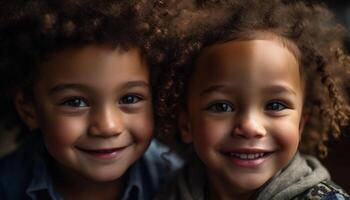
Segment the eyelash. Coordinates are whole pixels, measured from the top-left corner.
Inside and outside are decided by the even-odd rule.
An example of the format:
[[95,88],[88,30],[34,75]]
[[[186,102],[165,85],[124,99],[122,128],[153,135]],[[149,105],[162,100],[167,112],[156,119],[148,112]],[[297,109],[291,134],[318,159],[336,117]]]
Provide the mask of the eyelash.
[[231,103],[223,102],[215,102],[217,103],[213,103],[209,105],[206,109],[207,110],[215,113],[230,112],[234,112],[234,108],[232,104]]
[[137,95],[131,94],[129,94],[124,96],[119,100],[119,104],[135,104],[145,99]]
[[272,102],[268,103],[265,107],[265,110],[269,111],[278,112],[288,108],[289,107],[285,104],[277,101]]
[[[66,99],[61,103],[59,105],[71,107],[77,108],[80,107],[86,107],[90,106],[86,99],[82,97],[71,97]],[[84,103],[84,105],[81,105],[81,103]]]
[[[62,103],[61,103],[58,105],[64,106],[77,108],[84,107],[88,107],[90,106],[88,102],[85,98],[81,97],[69,97],[71,98],[64,99]],[[120,99],[119,104],[127,104],[125,105],[131,104],[135,104],[142,100],[143,100],[143,98],[137,95],[125,95]]]
[[[231,103],[223,102],[216,102],[218,103],[213,103],[209,105],[206,109],[207,110],[215,113],[230,112],[234,112],[234,108],[232,104]],[[288,106],[286,104],[276,101],[268,103],[265,107],[266,112],[267,111],[278,112],[288,108]]]

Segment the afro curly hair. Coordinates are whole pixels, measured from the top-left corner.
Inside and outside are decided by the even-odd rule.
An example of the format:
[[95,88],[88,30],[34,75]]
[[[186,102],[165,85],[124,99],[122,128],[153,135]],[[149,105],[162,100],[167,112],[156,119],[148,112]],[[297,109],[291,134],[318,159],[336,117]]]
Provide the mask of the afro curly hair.
[[178,145],[179,140],[177,122],[180,110],[186,107],[187,84],[192,75],[197,57],[204,48],[217,43],[234,40],[248,40],[256,38],[259,33],[265,33],[272,34],[297,47],[293,52],[298,60],[305,83],[306,96],[304,103],[304,111],[308,118],[306,122],[300,146],[300,151],[324,157],[328,154],[326,144],[330,138],[338,138],[343,127],[347,125],[349,119],[350,109],[346,91],[349,87],[349,75],[350,59],[343,50],[343,44],[345,37],[345,29],[337,23],[333,15],[324,5],[316,4],[315,2],[274,0],[269,1],[259,0],[240,1],[236,0],[197,0],[176,12],[170,8],[168,12],[175,12],[170,20],[162,22],[163,40],[167,40],[172,49],[167,55],[170,62],[162,77],[161,83],[158,89],[157,116],[158,137],[170,145]]

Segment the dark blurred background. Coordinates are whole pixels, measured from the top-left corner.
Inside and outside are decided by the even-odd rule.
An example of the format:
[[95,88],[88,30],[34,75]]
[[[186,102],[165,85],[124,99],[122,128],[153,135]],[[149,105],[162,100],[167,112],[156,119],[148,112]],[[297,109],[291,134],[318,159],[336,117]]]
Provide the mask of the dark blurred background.
[[[345,133],[343,137],[341,137],[339,141],[331,141],[329,145],[329,154],[327,158],[321,162],[327,167],[331,174],[333,181],[345,189],[350,194],[350,128],[348,128],[343,132]],[[325,1],[319,1],[321,2],[325,2],[331,10],[332,10],[339,21],[341,23],[346,27],[348,31],[347,36],[346,42],[347,51],[349,54],[350,46],[350,0],[327,0]],[[350,92],[350,88],[348,88],[349,94]]]
[[337,18],[340,23],[344,25],[347,29],[348,31],[346,43],[348,50],[350,49],[350,6],[350,1],[348,0],[319,0],[319,2],[321,2],[326,3],[326,4],[333,12]]
[[[338,141],[331,141],[329,145],[330,147],[329,151],[329,155],[326,159],[322,161],[329,170],[332,176],[333,181],[345,189],[350,194],[350,134],[350,127],[345,131],[345,135]],[[334,12],[340,23],[347,27],[348,30],[350,30],[350,0],[318,0],[318,1],[326,4]],[[5,154],[15,149],[15,134],[16,130],[4,131],[0,121],[0,157]],[[350,32],[348,32],[346,42],[347,52],[350,52]],[[350,87],[349,92],[350,94]]]

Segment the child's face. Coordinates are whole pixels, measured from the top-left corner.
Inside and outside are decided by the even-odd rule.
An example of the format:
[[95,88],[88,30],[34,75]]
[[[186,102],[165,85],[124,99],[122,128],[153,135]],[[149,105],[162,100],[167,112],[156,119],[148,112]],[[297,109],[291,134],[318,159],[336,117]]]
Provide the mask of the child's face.
[[40,77],[34,84],[34,100],[33,107],[34,113],[32,121],[28,123],[32,128],[38,127],[42,132],[48,151],[57,162],[62,170],[81,175],[95,181],[107,181],[114,180],[122,176],[129,167],[143,154],[151,139],[153,128],[153,116],[152,112],[149,70],[147,65],[142,61],[139,51],[134,48],[124,51],[103,46],[90,45],[85,48],[65,50],[54,55],[41,65]]
[[248,41],[232,41],[221,44],[217,44],[207,48],[200,55],[196,63],[196,70],[190,82],[188,94],[188,110],[181,115],[180,125],[183,140],[188,143],[192,142],[197,153],[206,166],[210,182],[213,187],[236,193],[249,193],[261,186],[286,165],[296,153],[300,137],[303,93],[298,63],[293,54],[278,41],[270,40],[250,40]]

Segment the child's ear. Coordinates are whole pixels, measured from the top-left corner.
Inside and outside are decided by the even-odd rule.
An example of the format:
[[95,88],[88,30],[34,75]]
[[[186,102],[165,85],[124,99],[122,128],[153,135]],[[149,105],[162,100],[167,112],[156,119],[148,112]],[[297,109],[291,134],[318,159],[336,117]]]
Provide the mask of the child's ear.
[[189,120],[188,113],[184,111],[182,111],[179,116],[179,122],[178,120],[180,132],[181,132],[181,138],[184,143],[191,143],[192,141],[192,136],[191,125]]
[[22,91],[17,91],[15,95],[15,99],[14,101],[16,109],[19,114],[20,117],[30,130],[34,130],[34,129],[38,128],[37,117],[33,102],[30,100],[26,99]]

